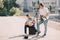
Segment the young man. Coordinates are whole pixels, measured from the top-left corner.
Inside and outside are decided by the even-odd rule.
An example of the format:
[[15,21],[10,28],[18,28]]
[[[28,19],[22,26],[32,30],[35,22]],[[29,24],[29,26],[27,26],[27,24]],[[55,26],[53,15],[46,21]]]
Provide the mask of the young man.
[[[29,28],[34,27],[34,29],[32,31],[35,29],[34,25],[35,25],[36,21],[36,19],[35,18],[30,16],[30,14],[27,14],[26,17],[27,17],[27,21],[25,23],[25,29],[24,27],[25,31],[24,29],[26,35],[27,33],[27,28]],[[35,31],[36,31],[37,30],[35,30]]]
[[41,2],[39,5],[39,12],[38,21],[39,19],[38,23],[37,28],[38,26],[38,35],[40,33],[40,29],[39,26],[43,23],[45,27],[44,26],[45,31],[44,29],[44,33],[43,37],[46,36],[47,29],[47,25],[49,16],[49,12],[48,8],[46,8]]

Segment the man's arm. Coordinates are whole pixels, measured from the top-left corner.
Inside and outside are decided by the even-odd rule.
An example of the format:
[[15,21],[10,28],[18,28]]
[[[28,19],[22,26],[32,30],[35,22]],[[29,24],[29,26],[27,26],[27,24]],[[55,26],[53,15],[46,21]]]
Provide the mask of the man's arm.
[[49,13],[47,12],[45,16],[42,16],[42,18],[47,18],[45,17],[49,16]]
[[46,10],[46,16],[45,14],[46,17],[49,16],[49,11],[47,7]]
[[34,17],[33,23],[35,24],[37,21],[36,17],[35,19]]
[[46,12],[46,16],[49,16],[49,14],[50,13]]
[[38,19],[37,20],[41,19],[40,18],[40,12],[38,15]]
[[43,19],[45,16],[45,18],[49,16],[49,11],[47,7],[46,9],[46,13],[44,17],[43,15]]

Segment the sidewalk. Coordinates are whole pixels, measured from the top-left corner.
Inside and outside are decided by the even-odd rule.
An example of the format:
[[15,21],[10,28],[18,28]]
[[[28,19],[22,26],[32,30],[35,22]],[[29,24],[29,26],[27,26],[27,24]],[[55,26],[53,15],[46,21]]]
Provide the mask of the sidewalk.
[[[24,24],[26,20],[25,17],[21,16],[22,17],[19,16],[17,17],[0,17],[0,40],[24,40],[23,37],[21,37],[19,36],[24,34]],[[60,40],[60,23],[49,20],[48,25],[48,27],[47,36],[43,38],[37,38],[37,40]],[[43,33],[43,23],[41,26],[41,36]],[[9,37],[13,37],[16,36],[15,38],[9,39]],[[33,40],[32,38],[31,40]],[[30,38],[30,37],[29,36],[29,38]]]
[[58,22],[53,21],[49,20],[48,25],[48,26],[58,30],[60,30],[60,23]]

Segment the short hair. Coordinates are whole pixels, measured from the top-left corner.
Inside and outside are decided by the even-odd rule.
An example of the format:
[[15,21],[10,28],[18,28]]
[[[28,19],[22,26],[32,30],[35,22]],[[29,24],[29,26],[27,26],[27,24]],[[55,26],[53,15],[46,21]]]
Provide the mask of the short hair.
[[40,3],[39,6],[40,8],[40,6],[44,7],[43,3]]
[[28,17],[29,15],[30,14],[25,15]]

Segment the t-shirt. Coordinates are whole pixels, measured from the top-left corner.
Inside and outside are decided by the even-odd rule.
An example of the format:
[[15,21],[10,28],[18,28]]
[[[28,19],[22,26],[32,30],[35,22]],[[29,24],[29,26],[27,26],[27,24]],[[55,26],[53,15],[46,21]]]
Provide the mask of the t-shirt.
[[[48,14],[49,12],[48,8],[44,7],[43,9],[39,9],[39,17],[41,15],[45,16],[47,12]],[[46,16],[47,20],[49,17],[50,16]]]
[[32,17],[30,18],[25,22],[33,22],[34,21],[34,17]]

